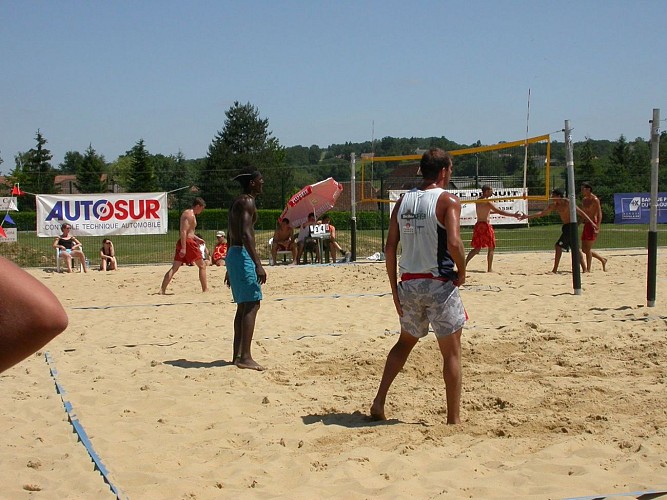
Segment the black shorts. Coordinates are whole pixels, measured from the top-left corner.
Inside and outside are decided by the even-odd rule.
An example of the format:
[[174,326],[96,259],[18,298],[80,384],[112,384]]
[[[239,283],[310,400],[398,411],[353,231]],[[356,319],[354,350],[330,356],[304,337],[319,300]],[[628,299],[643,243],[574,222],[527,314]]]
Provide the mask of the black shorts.
[[571,244],[570,235],[568,225],[564,224],[562,226],[562,231],[560,236],[558,240],[555,245],[560,247],[563,250],[569,252]]

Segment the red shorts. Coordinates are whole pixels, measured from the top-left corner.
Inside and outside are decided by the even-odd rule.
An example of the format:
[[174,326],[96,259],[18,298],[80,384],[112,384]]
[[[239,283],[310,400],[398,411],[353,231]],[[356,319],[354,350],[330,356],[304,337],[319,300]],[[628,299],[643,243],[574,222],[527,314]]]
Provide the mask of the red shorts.
[[472,247],[476,249],[485,248],[491,248],[495,249],[496,245],[495,234],[492,225],[487,222],[477,222],[474,227],[472,240],[471,243]]
[[587,222],[584,224],[584,228],[581,237],[582,241],[595,241],[597,238],[597,234],[592,224],[591,224]]
[[180,252],[182,247],[180,238],[177,242],[175,254],[174,259],[175,262],[180,262],[184,264],[190,264],[203,259],[201,250],[198,243],[196,243],[194,239],[190,238],[186,240],[186,251],[184,256],[181,256]]

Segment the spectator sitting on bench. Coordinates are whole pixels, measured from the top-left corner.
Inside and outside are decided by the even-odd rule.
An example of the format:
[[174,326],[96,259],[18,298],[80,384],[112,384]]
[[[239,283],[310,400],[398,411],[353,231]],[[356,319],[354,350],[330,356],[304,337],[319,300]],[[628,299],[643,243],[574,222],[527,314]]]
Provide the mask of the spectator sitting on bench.
[[310,237],[310,226],[316,223],[316,219],[314,213],[310,212],[308,216],[308,220],[302,224],[297,239],[297,263],[301,265],[301,258],[305,251],[316,251],[316,258],[315,262],[321,263],[321,258],[319,246],[317,240]]
[[217,242],[214,249],[211,259],[213,265],[220,266],[226,266],[226,257],[228,249],[228,244],[226,240],[226,235],[224,231],[218,231],[216,234],[216,238]]
[[271,252],[272,258],[271,265],[276,264],[278,251],[292,251],[292,265],[297,265],[297,245],[294,240],[294,232],[292,227],[288,218],[284,218],[279,221],[271,242]]
[[335,226],[331,224],[329,215],[323,215],[321,222],[324,224],[329,225],[329,230],[330,234],[329,241],[329,249],[331,257],[332,262],[336,262],[337,251],[339,251],[343,258],[340,260],[345,262],[349,262],[350,256],[350,252],[343,249],[337,241],[336,236],[336,230]]

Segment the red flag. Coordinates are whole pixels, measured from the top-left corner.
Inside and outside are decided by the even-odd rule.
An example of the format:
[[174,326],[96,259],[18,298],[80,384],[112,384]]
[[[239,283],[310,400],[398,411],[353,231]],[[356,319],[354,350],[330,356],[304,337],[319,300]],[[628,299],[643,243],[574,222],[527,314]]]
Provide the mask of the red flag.
[[3,228],[2,227],[1,225],[0,228],[0,237],[7,238],[7,236]]
[[12,190],[11,194],[14,195],[20,196],[26,193],[20,189],[20,188],[18,184],[15,184],[12,189]]

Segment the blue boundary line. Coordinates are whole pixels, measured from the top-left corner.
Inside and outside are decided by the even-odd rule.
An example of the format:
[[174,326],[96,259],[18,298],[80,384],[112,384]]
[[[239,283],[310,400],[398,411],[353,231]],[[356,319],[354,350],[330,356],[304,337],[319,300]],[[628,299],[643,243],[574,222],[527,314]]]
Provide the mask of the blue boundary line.
[[118,500],[122,500],[121,492],[111,481],[108,476],[108,471],[95,451],[85,430],[74,413],[72,405],[65,397],[66,392],[58,380],[58,373],[55,367],[53,360],[48,352],[44,352],[44,356],[55,384],[56,390],[60,397],[68,417],[68,419],[79,439],[85,448],[95,465],[95,470],[99,471],[102,476],[104,481],[115,495]]

